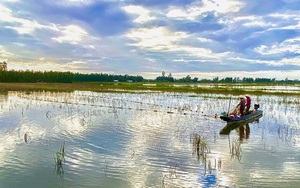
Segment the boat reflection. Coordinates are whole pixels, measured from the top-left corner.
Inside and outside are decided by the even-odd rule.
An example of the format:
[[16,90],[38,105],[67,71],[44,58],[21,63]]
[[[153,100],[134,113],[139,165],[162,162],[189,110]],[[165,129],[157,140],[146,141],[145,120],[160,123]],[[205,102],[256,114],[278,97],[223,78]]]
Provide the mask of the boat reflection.
[[243,139],[248,139],[250,134],[250,130],[249,123],[244,124],[243,126],[241,126],[237,129],[236,129],[239,134],[240,141],[243,141]]

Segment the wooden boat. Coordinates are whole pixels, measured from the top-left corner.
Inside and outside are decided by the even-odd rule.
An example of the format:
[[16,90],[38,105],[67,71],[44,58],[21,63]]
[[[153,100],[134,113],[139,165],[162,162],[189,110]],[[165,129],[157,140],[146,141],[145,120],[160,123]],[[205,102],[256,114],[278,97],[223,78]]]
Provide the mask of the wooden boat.
[[220,131],[219,133],[222,134],[227,135],[234,129],[236,129],[242,126],[247,126],[245,127],[249,126],[249,123],[258,122],[260,117],[262,117],[262,113],[257,113],[261,115],[256,116],[252,116],[254,117],[246,120],[240,121],[233,121],[227,122],[226,126],[221,130]]
[[261,117],[263,113],[263,111],[261,110],[256,110],[251,113],[242,117],[236,117],[224,116],[220,116],[220,118],[228,123],[243,123],[254,119],[258,117]]

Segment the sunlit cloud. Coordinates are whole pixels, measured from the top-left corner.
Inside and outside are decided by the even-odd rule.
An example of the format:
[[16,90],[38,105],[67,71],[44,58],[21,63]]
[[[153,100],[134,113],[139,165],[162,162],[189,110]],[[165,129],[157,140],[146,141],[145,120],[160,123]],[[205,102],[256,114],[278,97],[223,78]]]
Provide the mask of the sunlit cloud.
[[25,70],[42,71],[48,70],[57,71],[66,71],[64,67],[65,67],[65,65],[58,63],[54,61],[50,61],[43,59],[43,60],[27,62],[23,62],[13,61],[8,63],[8,69],[11,70]]
[[72,70],[83,69],[88,67],[87,62],[83,61],[74,61],[70,62],[64,65],[65,69],[68,70]]
[[192,7],[186,10],[182,8],[173,7],[171,8],[170,8],[166,15],[169,18],[177,19],[182,20],[186,19],[189,20],[194,20],[204,12],[198,7]]
[[83,29],[79,26],[75,25],[67,25],[69,26],[61,27],[59,28],[62,36],[58,37],[53,37],[52,39],[60,43],[67,43],[76,44],[80,43],[83,39],[83,38],[88,36],[88,33]]
[[138,15],[138,17],[137,18],[133,20],[133,22],[141,24],[141,23],[145,23],[156,19],[156,17],[150,15],[150,11],[141,6],[137,6],[131,5],[130,6],[126,6],[122,8],[128,13]]
[[145,48],[151,50],[163,52],[174,52],[183,51],[195,56],[202,56],[200,57],[207,56],[212,57],[211,54],[212,53],[209,49],[193,47],[187,46],[179,45],[181,41],[189,37],[188,36],[187,34],[183,32],[172,32],[166,28],[164,27],[160,27],[156,28],[152,28],[150,29],[145,28],[134,30],[127,34],[126,36],[131,39],[132,39],[137,42],[135,43],[130,44],[141,48]]
[[1,44],[0,47],[0,59],[1,57],[0,61],[1,63],[1,59],[5,59],[9,58],[13,56],[13,54],[5,50],[5,49]]
[[126,38],[127,37],[137,42],[132,44],[141,48],[146,48],[154,50],[165,50],[167,51],[172,49],[174,44],[185,38],[187,38],[187,34],[183,32],[176,32],[172,33],[171,31],[164,27],[155,27],[153,28],[149,28],[151,29],[145,28],[135,29],[126,34]]
[[[164,27],[159,27],[155,28],[149,28],[151,29],[144,28],[133,30],[125,36],[137,42],[129,44],[137,47],[153,51],[162,52],[169,53],[167,52],[175,53],[179,53],[181,52],[192,58],[192,57],[203,58],[207,60],[215,60],[228,55],[228,52],[222,53],[213,53],[211,49],[205,48],[186,45],[180,44],[190,37],[187,33],[183,32],[173,32],[168,29]],[[210,40],[201,38],[197,40],[204,42],[208,42],[212,40]]]

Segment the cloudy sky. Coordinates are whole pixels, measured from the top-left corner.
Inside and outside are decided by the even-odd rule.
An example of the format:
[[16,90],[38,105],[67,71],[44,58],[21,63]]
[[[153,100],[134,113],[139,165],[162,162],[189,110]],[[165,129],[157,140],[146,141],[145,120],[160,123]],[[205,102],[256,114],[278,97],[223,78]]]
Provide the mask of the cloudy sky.
[[160,75],[162,71],[170,73],[175,77],[184,77],[189,74],[193,77],[203,78],[222,77],[228,76],[233,77],[265,77],[283,79],[287,77],[291,79],[300,79],[300,0],[50,0],[0,0],[0,61],[8,61],[8,69],[23,70],[43,70],[68,71],[85,73],[100,72],[114,74],[120,74],[141,75],[145,78],[154,78]]

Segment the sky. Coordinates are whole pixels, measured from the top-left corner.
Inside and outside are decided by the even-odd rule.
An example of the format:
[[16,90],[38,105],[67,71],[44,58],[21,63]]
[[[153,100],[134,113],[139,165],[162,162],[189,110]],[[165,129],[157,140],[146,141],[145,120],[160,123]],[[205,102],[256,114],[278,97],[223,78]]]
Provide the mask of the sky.
[[176,78],[181,78],[189,75],[193,78],[238,77],[289,79],[300,79],[300,0],[50,0],[0,0],[0,62],[4,61],[8,62],[8,70],[67,71],[85,73],[98,73],[139,75],[151,79],[162,75],[162,70]]

